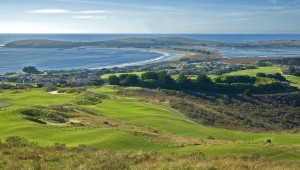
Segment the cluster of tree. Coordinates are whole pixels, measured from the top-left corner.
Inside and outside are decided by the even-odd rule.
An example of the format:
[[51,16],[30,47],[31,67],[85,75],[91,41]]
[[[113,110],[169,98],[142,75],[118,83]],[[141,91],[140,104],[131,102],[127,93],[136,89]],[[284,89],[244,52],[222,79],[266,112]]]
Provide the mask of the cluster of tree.
[[258,73],[255,75],[258,77],[266,77],[281,81],[287,81],[286,78],[279,73],[272,74]]
[[28,66],[23,68],[23,72],[31,74],[41,74],[43,73],[36,68],[37,67],[32,66]]
[[[275,79],[282,79],[277,75],[272,75],[272,78],[266,77],[267,78],[259,78],[247,76],[222,76],[217,78],[215,82],[211,80],[211,78],[206,75],[200,75],[194,80],[189,79],[187,75],[181,74],[175,81],[167,72],[163,71],[161,72],[148,72],[144,73],[140,76],[133,74],[121,74],[120,76],[112,75],[108,78],[108,82],[112,85],[129,86],[137,86],[149,88],[155,88],[177,90],[181,90],[204,91],[216,92],[227,93],[243,93],[246,95],[250,95],[254,92],[258,93],[276,91],[282,91],[285,87]],[[264,80],[262,84],[260,81],[260,79]]]
[[271,59],[259,61],[258,62],[259,65],[271,65],[275,64],[284,65],[296,66],[300,66],[300,58],[282,58],[280,59]]
[[254,84],[256,81],[256,77],[244,75],[239,75],[237,76],[218,76],[220,77],[216,78],[216,82],[219,83],[225,83],[230,84],[237,83]]
[[299,76],[300,78],[300,68],[298,67],[299,68],[292,66],[290,66],[287,71],[290,72],[288,73],[295,76]]

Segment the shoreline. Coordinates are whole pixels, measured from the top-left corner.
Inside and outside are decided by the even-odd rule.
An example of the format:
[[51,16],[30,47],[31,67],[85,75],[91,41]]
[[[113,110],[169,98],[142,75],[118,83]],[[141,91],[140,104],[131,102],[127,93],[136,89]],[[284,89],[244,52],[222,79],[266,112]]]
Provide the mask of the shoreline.
[[[174,53],[166,52],[155,50],[140,49],[130,48],[100,48],[103,49],[110,49],[127,50],[134,50],[148,52],[161,54],[161,55],[155,58],[147,60],[135,62],[121,64],[109,66],[98,67],[94,68],[90,68],[88,69],[94,70],[106,68],[113,68],[117,67],[118,68],[122,68],[130,66],[140,66],[149,64],[158,63],[166,61],[170,61],[174,60],[183,56],[185,54],[179,53]],[[170,56],[170,59],[164,60],[163,59]]]

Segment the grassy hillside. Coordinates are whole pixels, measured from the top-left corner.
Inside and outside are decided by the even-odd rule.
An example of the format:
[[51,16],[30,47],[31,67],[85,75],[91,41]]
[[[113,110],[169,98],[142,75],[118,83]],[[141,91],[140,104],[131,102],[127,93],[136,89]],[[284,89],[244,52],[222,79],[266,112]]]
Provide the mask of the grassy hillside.
[[233,94],[225,95],[210,93],[196,93],[198,92],[189,93],[177,92],[169,90],[162,90],[162,91],[142,89],[137,89],[135,90],[123,90],[123,94],[136,97],[143,101],[165,106],[178,110],[185,115],[194,121],[204,125],[221,128],[260,132],[271,131],[283,131],[288,130],[293,132],[299,130],[299,118],[298,113],[300,102],[299,93],[284,94],[258,95],[246,96]]
[[[89,105],[77,106],[121,121],[125,124],[140,125],[145,125],[145,127],[154,128],[154,130],[175,134],[181,136],[201,138],[206,138],[211,135],[220,140],[263,142],[265,138],[270,138],[275,139],[274,143],[283,144],[298,144],[299,135],[283,134],[249,133],[213,128],[200,125],[187,119],[180,113],[172,109],[147,103],[139,102],[134,98],[126,97],[117,95],[118,90],[111,86],[107,86],[96,89],[96,92],[106,94],[110,96],[110,98],[104,100],[100,103],[96,105]],[[55,104],[60,105],[66,103],[72,104],[77,94],[54,95],[38,90],[31,91],[11,91],[2,93],[0,101],[9,103],[10,105],[1,109],[1,129],[3,129],[0,137],[4,138],[10,135],[18,135],[32,137],[38,141],[42,141],[42,143],[65,142],[71,141],[71,145],[78,144],[87,139],[81,139],[71,140],[73,137],[76,137],[77,132],[66,132],[65,130],[69,128],[65,126],[51,126],[39,124],[23,119],[21,114],[18,113],[18,109],[23,108],[28,108],[39,105],[46,106]],[[88,136],[90,135],[94,136],[93,132],[101,131],[102,132],[113,130],[114,131],[118,131],[117,129],[103,128],[88,128],[82,131],[82,133]],[[94,139],[90,139],[89,142],[94,145],[99,145],[98,140],[100,136]],[[123,132],[118,132],[117,134],[122,134],[126,136],[129,134]],[[47,139],[43,139],[44,135],[47,135]],[[64,139],[59,138],[63,134]],[[71,139],[66,140],[69,136]],[[112,134],[107,134],[112,137]]]
[[[235,167],[241,165],[243,159],[249,159],[247,166],[253,167],[255,162],[263,164],[267,160],[274,161],[274,166],[287,167],[282,161],[290,161],[294,167],[300,162],[300,135],[283,132],[279,133],[254,133],[221,129],[201,125],[187,118],[181,113],[168,107],[143,102],[131,97],[124,96],[119,94],[119,89],[114,86],[105,86],[100,88],[93,89],[95,93],[106,96],[100,103],[93,105],[77,105],[74,101],[79,94],[75,93],[63,94],[50,94],[38,89],[26,91],[18,90],[0,91],[0,103],[7,105],[0,106],[0,139],[4,139],[10,136],[21,136],[46,148],[35,149],[41,156],[41,166],[59,164],[60,168],[73,165],[76,161],[71,164],[69,156],[74,154],[72,149],[62,148],[58,150],[51,146],[55,143],[62,143],[73,147],[84,144],[90,147],[99,148],[91,151],[80,150],[80,157],[75,156],[71,159],[78,160],[85,156],[106,155],[105,158],[109,160],[122,160],[128,152],[142,156],[149,156],[149,159],[139,162],[124,161],[119,163],[141,168],[150,167],[163,167],[167,164],[166,160],[175,152],[177,156],[171,160],[170,167],[187,166],[200,166],[199,161],[203,163],[209,161],[229,161],[227,167]],[[13,166],[10,161],[15,160],[19,166],[34,158],[32,156],[24,161],[18,155],[25,156],[24,147],[14,149],[15,153],[10,153],[6,147],[0,147],[1,153],[7,153],[4,158],[8,161],[7,165]],[[203,160],[187,155],[196,152],[206,155]],[[51,116],[53,114],[63,116],[66,121],[59,123],[56,118]],[[46,124],[35,121],[29,120],[27,116],[31,116],[42,119]],[[37,107],[45,113],[38,115],[31,110]],[[45,155],[56,159],[51,163],[45,162]],[[265,139],[272,139],[272,144],[264,144]],[[84,158],[82,164],[89,165],[89,159]],[[25,108],[32,111],[22,115]],[[102,166],[104,162],[99,162],[95,165]],[[192,157],[198,160],[190,162]],[[177,160],[182,162],[179,164],[174,164]],[[63,159],[57,155],[65,155]],[[217,162],[217,167],[223,165]],[[31,145],[28,149],[32,151]],[[132,87],[127,89],[137,89]],[[107,148],[107,152],[102,150]],[[90,159],[97,162],[94,158]],[[60,144],[55,146],[59,148]],[[150,153],[158,154],[156,156]]]

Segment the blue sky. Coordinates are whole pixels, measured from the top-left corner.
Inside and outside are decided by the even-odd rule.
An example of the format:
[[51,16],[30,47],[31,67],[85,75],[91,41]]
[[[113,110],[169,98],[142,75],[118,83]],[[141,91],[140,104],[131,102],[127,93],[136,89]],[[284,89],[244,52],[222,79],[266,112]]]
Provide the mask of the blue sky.
[[0,9],[0,33],[201,33],[205,34],[210,33],[300,33],[300,0],[1,0]]

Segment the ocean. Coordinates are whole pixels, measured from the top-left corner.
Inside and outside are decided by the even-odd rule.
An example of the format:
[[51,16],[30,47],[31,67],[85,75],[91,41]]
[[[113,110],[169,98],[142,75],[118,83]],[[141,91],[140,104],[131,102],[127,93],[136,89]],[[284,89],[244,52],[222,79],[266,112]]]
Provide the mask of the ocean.
[[[61,50],[57,49],[29,49],[7,48],[1,47],[6,43],[17,40],[32,39],[45,39],[67,41],[86,42],[101,41],[125,38],[142,38],[165,37],[181,37],[199,40],[203,40],[232,43],[233,42],[250,42],[276,40],[300,40],[300,34],[0,34],[0,75],[9,72],[20,72],[23,67],[31,65],[36,67],[41,70],[60,70],[83,69],[88,69],[110,67],[116,67],[135,65],[140,65],[164,61],[176,58],[180,56],[180,54],[161,53],[154,51],[129,50],[113,49],[95,49],[91,48],[81,49],[65,49]],[[222,48],[217,49],[222,56],[227,58],[242,57],[300,57],[300,49],[245,49]]]

